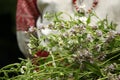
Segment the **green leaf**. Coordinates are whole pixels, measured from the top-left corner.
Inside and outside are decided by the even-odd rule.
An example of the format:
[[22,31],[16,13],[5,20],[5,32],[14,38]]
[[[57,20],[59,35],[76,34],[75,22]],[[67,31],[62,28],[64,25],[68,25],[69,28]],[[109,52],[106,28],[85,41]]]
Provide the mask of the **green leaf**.
[[91,19],[91,15],[89,15],[87,21],[86,20],[88,26],[89,23],[90,25]]
[[102,76],[100,69],[100,67],[95,63],[91,63],[84,61],[83,63],[85,64],[86,68],[86,69],[91,70],[89,71],[96,75],[98,76]]

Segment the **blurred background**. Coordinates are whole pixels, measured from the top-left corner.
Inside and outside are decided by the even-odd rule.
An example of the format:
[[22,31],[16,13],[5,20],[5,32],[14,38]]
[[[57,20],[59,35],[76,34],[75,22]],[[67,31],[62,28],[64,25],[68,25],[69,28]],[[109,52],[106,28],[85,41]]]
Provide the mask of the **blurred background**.
[[21,61],[17,58],[24,58],[23,54],[21,53],[18,47],[17,41],[16,38],[16,27],[15,20],[16,10],[17,0],[0,0],[0,68],[6,65],[13,63],[19,62]]

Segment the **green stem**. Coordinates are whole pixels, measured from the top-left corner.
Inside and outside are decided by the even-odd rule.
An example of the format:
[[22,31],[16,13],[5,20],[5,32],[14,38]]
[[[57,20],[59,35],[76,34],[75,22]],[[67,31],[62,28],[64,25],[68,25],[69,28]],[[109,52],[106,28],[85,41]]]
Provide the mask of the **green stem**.
[[115,50],[112,52],[108,54],[113,54],[118,53],[118,54],[112,57],[104,62],[99,66],[101,66],[105,64],[116,57],[120,56],[120,49],[116,49],[118,50]]
[[56,65],[54,56],[50,50],[50,54],[51,56],[53,61],[52,62],[52,63],[55,69],[56,67]]
[[105,77],[97,79],[98,80],[105,80],[109,77]]

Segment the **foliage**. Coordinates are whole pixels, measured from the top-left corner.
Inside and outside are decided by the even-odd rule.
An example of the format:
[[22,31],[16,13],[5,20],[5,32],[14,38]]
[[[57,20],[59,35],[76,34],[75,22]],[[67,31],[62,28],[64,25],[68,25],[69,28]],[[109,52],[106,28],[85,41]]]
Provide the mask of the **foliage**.
[[[36,31],[42,32],[46,30],[50,31],[50,33],[48,34],[44,34],[38,38],[34,37],[36,36],[31,35],[30,43],[28,44],[30,48],[30,51],[31,55],[36,56],[32,59],[22,59],[21,63],[17,63],[6,66],[0,69],[0,74],[4,76],[0,76],[0,79],[7,80],[5,79],[12,80],[120,80],[120,58],[119,60],[120,54],[120,33],[119,33],[115,30],[116,26],[117,25],[112,22],[108,22],[107,18],[102,20],[93,13],[82,15],[80,13],[76,13],[74,17],[70,16],[70,20],[65,20],[61,18],[62,13],[53,14],[54,17],[47,15],[48,20],[52,20],[54,22],[47,25],[43,25]],[[43,57],[35,54],[39,51],[46,51],[50,54],[48,55]],[[92,20],[90,20],[94,17],[98,18],[97,19],[96,24],[92,26]]]

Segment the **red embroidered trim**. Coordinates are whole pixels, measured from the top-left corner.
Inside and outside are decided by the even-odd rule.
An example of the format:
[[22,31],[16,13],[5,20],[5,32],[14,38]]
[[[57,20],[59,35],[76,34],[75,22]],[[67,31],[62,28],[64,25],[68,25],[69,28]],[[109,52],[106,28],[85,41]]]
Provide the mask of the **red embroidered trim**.
[[35,26],[36,22],[37,19],[40,14],[39,13],[37,9],[36,2],[36,0],[18,0],[17,4],[16,19],[16,27],[17,25],[16,29],[18,30],[27,31],[30,26]]

